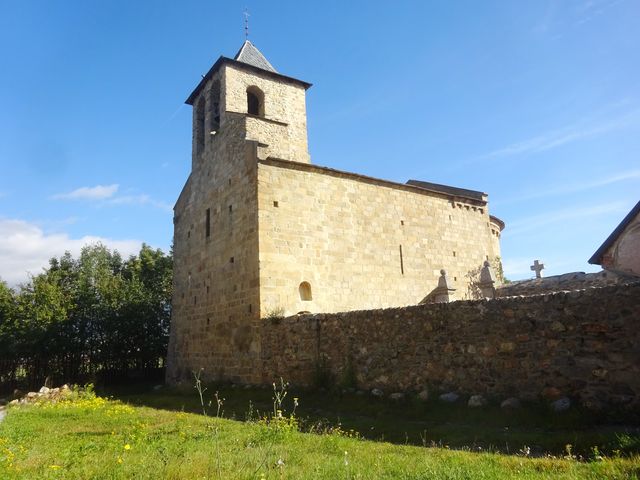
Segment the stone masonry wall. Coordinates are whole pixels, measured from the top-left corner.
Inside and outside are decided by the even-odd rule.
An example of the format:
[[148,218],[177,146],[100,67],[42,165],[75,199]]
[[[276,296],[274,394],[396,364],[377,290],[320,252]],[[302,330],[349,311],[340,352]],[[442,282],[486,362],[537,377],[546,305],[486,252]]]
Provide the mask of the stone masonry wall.
[[301,384],[310,384],[316,368],[323,363],[339,382],[355,375],[358,388],[380,388],[387,392],[417,390],[424,387],[500,397],[513,396],[532,400],[545,392],[572,396],[588,406],[597,407],[605,404],[638,405],[640,391],[640,284],[522,297],[503,298],[495,300],[469,301],[381,310],[294,316],[277,321],[263,319],[262,332],[263,383],[279,377]]
[[236,67],[227,66],[225,70],[225,110],[227,114],[247,114],[247,88],[253,86],[259,88],[264,94],[264,117],[249,117],[246,126],[248,139],[256,140],[268,145],[268,155],[276,156],[299,162],[310,163],[307,142],[306,103],[305,90],[302,86],[282,81],[275,81],[267,76],[254,72],[248,73]]
[[[499,255],[499,244],[492,235],[487,204],[431,192],[415,187],[391,183],[313,166],[268,158],[258,164],[258,188],[261,316],[266,316],[272,311],[283,309],[289,315],[303,311],[318,312],[333,312],[369,308],[382,308],[418,304],[437,286],[440,270],[446,267],[450,281],[457,287],[456,298],[464,298],[467,293],[468,271],[480,268],[486,259],[492,259]],[[299,288],[303,281],[311,285],[312,299],[307,301],[301,298]]]
[[[168,354],[167,380],[172,383],[188,380],[194,371],[204,369],[203,378],[207,380],[224,379],[248,382],[255,381],[259,356],[259,311],[257,207],[256,192],[256,153],[258,146],[244,139],[245,117],[229,116],[225,120],[220,131],[209,144],[191,175],[175,207],[174,228],[174,287],[172,321]],[[209,211],[209,235],[206,234],[207,211]]]

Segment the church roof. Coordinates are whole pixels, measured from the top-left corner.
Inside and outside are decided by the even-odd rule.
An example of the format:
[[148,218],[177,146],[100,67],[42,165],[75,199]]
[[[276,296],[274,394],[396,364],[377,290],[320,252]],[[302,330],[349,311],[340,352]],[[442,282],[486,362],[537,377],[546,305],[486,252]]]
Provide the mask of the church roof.
[[235,60],[265,70],[277,73],[275,69],[259,50],[248,40],[247,39],[233,59]]
[[253,73],[260,74],[282,81],[299,85],[306,89],[310,88],[312,84],[301,80],[278,73],[259,50],[250,42],[246,40],[236,55],[233,59],[221,55],[208,72],[204,75],[199,83],[184,103],[192,106],[194,101],[202,88],[206,85],[209,80],[222,65],[228,64]]
[[486,201],[486,193],[462,188],[427,182],[416,180],[409,180],[406,184],[434,191],[444,193],[455,196],[469,198],[480,201]]
[[615,242],[622,233],[635,217],[636,215],[640,214],[640,200],[621,222],[592,256],[588,261],[589,264],[593,264],[600,265],[602,261],[602,258],[607,251]]

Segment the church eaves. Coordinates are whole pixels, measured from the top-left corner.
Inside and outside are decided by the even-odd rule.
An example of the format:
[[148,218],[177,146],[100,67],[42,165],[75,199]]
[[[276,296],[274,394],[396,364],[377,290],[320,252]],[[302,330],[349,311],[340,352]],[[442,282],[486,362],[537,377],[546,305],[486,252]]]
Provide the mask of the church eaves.
[[275,73],[278,73],[275,69],[259,50],[248,40],[247,39],[233,59],[235,60],[265,70]]

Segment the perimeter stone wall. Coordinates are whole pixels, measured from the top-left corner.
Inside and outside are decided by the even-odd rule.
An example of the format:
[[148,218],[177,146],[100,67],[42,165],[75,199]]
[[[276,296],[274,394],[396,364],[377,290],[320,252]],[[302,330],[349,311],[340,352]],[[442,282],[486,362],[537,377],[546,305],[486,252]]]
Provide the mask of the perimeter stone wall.
[[310,385],[318,368],[330,373],[338,383],[355,377],[359,389],[379,388],[387,392],[419,390],[426,386],[431,389],[500,397],[513,396],[531,400],[543,395],[552,396],[569,395],[589,407],[598,408],[608,404],[638,406],[640,391],[640,283],[534,296],[425,305],[391,309],[341,313],[293,316],[279,320],[262,320],[262,344],[263,382],[270,382],[279,377],[300,384]]

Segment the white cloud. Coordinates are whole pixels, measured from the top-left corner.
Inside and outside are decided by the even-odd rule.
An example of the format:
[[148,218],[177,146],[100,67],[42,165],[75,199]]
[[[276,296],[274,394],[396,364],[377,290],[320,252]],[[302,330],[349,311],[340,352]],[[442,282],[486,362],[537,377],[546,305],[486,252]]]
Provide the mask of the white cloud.
[[560,147],[566,144],[572,143],[580,140],[598,136],[607,133],[625,128],[633,125],[637,125],[640,118],[640,110],[634,110],[616,118],[589,125],[584,122],[579,122],[564,128],[553,130],[531,138],[505,146],[474,158],[473,162],[481,161],[534,153],[539,153]]
[[138,195],[125,195],[116,197],[109,200],[108,203],[112,205],[148,205],[162,210],[170,213],[173,212],[173,206],[161,201],[155,200],[148,195],[144,194],[140,194]]
[[567,208],[560,210],[552,210],[547,213],[532,216],[508,224],[508,228],[504,230],[504,235],[513,236],[539,229],[548,225],[560,222],[565,222],[565,228],[568,221],[598,216],[606,214],[627,212],[628,206],[626,202],[619,201],[605,204],[586,207]]
[[54,195],[52,198],[59,200],[85,200],[98,201],[100,205],[129,205],[150,206],[164,211],[170,213],[173,211],[173,206],[165,202],[156,200],[146,194],[124,195],[116,195],[119,189],[119,184],[114,184],[110,185],[98,185],[94,187],[82,187],[68,193]]
[[28,279],[29,273],[38,274],[47,266],[50,258],[63,255],[65,251],[70,251],[74,256],[78,256],[83,246],[100,242],[109,248],[117,250],[125,257],[139,252],[142,242],[138,240],[118,240],[95,236],[86,236],[79,238],[71,238],[67,233],[54,233],[48,234],[35,224],[26,221],[14,219],[0,219],[0,278],[13,287]]
[[565,184],[548,189],[526,194],[501,202],[493,202],[493,206],[512,203],[539,198],[569,194],[606,186],[613,184],[630,180],[640,179],[640,170],[633,170],[616,174],[599,180],[587,181],[581,183]]
[[98,185],[94,187],[82,187],[67,193],[58,194],[53,196],[54,199],[71,200],[79,200],[83,199],[88,200],[102,200],[113,197],[117,193],[119,186],[118,184],[113,184],[111,185]]

